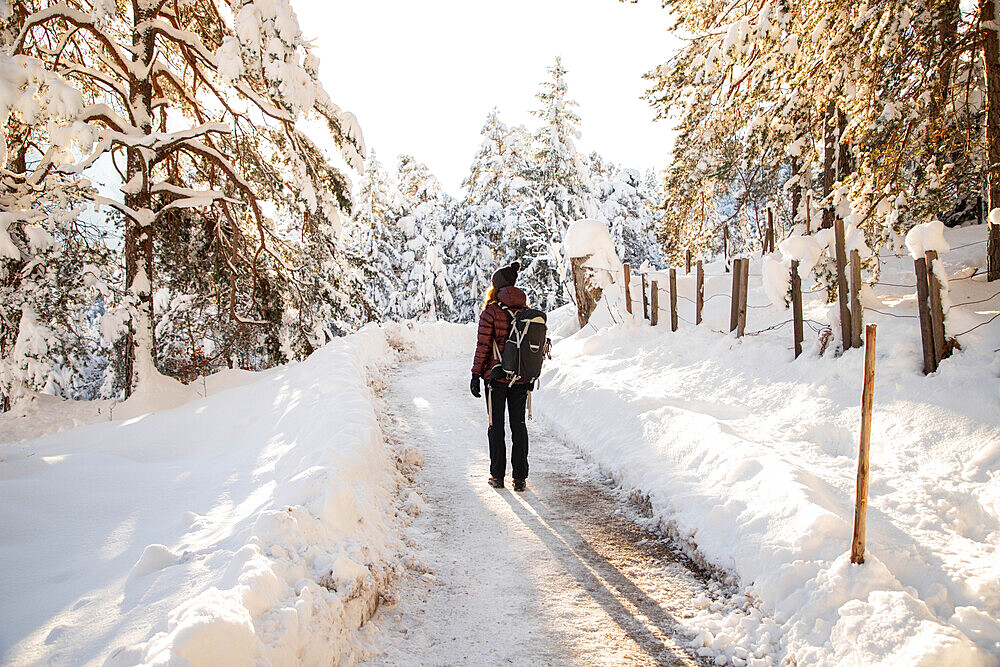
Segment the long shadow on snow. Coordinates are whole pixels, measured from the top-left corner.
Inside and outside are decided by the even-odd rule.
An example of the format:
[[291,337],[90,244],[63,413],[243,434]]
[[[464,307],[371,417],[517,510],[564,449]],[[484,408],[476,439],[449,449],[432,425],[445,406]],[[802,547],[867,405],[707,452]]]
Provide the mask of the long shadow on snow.
[[[706,660],[681,647],[676,638],[682,631],[675,615],[633,582],[619,566],[682,568],[690,578],[703,584],[707,577],[662,538],[614,512],[615,501],[604,491],[566,475],[552,474],[550,484],[562,498],[560,503],[580,513],[574,518],[588,535],[584,536],[545,501],[529,490],[522,494],[498,492],[524,524],[528,527],[611,618],[651,659],[662,665],[707,665]],[[675,611],[693,615],[693,610],[680,603]],[[592,542],[605,550],[617,565],[596,549]],[[665,570],[662,576],[671,577]]]

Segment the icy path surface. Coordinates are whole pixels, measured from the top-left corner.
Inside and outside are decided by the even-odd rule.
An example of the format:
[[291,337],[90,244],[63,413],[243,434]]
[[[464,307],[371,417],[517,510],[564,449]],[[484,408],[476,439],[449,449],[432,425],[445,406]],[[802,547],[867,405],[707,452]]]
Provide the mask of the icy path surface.
[[544,430],[537,420],[529,422],[531,472],[526,493],[514,493],[509,487],[499,491],[486,485],[488,463],[485,404],[468,393],[467,359],[408,363],[396,375],[388,401],[395,423],[393,436],[423,450],[426,462],[414,481],[426,505],[405,533],[419,565],[416,572],[398,582],[396,605],[385,604],[368,626],[359,655],[375,664],[407,665],[474,664],[636,664],[697,665],[699,660],[687,647],[689,637],[679,625],[696,611],[691,600],[705,591],[705,577],[667,542],[641,527],[636,509],[615,494],[590,465]]

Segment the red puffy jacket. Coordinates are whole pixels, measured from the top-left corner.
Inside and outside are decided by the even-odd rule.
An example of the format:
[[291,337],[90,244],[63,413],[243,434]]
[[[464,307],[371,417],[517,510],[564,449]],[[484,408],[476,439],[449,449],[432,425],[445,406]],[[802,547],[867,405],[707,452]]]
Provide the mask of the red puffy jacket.
[[[488,382],[490,372],[498,360],[494,358],[493,342],[496,342],[498,349],[502,351],[508,336],[511,323],[511,319],[498,304],[492,303],[485,307],[481,314],[478,327],[477,345],[471,373],[484,377]],[[527,302],[525,293],[519,288],[512,286],[500,288],[496,293],[496,297],[499,302],[510,309],[516,311],[526,308]],[[528,382],[524,381],[515,384],[524,384]],[[501,378],[500,382],[507,382]]]

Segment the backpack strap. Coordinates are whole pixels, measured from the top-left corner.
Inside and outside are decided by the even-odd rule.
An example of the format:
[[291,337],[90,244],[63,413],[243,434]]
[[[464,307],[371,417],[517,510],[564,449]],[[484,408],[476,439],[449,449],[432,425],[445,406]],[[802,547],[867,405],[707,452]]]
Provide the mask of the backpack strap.
[[528,419],[533,421],[532,408],[532,392],[530,389],[527,393],[527,397]]

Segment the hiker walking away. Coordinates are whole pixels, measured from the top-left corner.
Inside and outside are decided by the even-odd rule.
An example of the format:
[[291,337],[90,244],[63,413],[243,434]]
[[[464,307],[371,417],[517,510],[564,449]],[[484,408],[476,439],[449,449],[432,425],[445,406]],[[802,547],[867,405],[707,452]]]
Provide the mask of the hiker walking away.
[[532,382],[527,379],[516,379],[511,383],[499,367],[501,353],[508,338],[512,319],[510,314],[526,309],[527,301],[525,293],[514,285],[521,265],[517,261],[496,271],[492,277],[492,284],[487,293],[486,302],[479,321],[477,343],[472,372],[470,390],[474,397],[481,397],[480,380],[485,379],[487,410],[489,418],[488,436],[490,459],[490,477],[487,483],[496,488],[503,488],[506,469],[506,451],[504,421],[505,406],[509,417],[512,443],[511,452],[511,463],[514,491],[525,490],[528,473],[528,435],[525,421],[526,405]]

